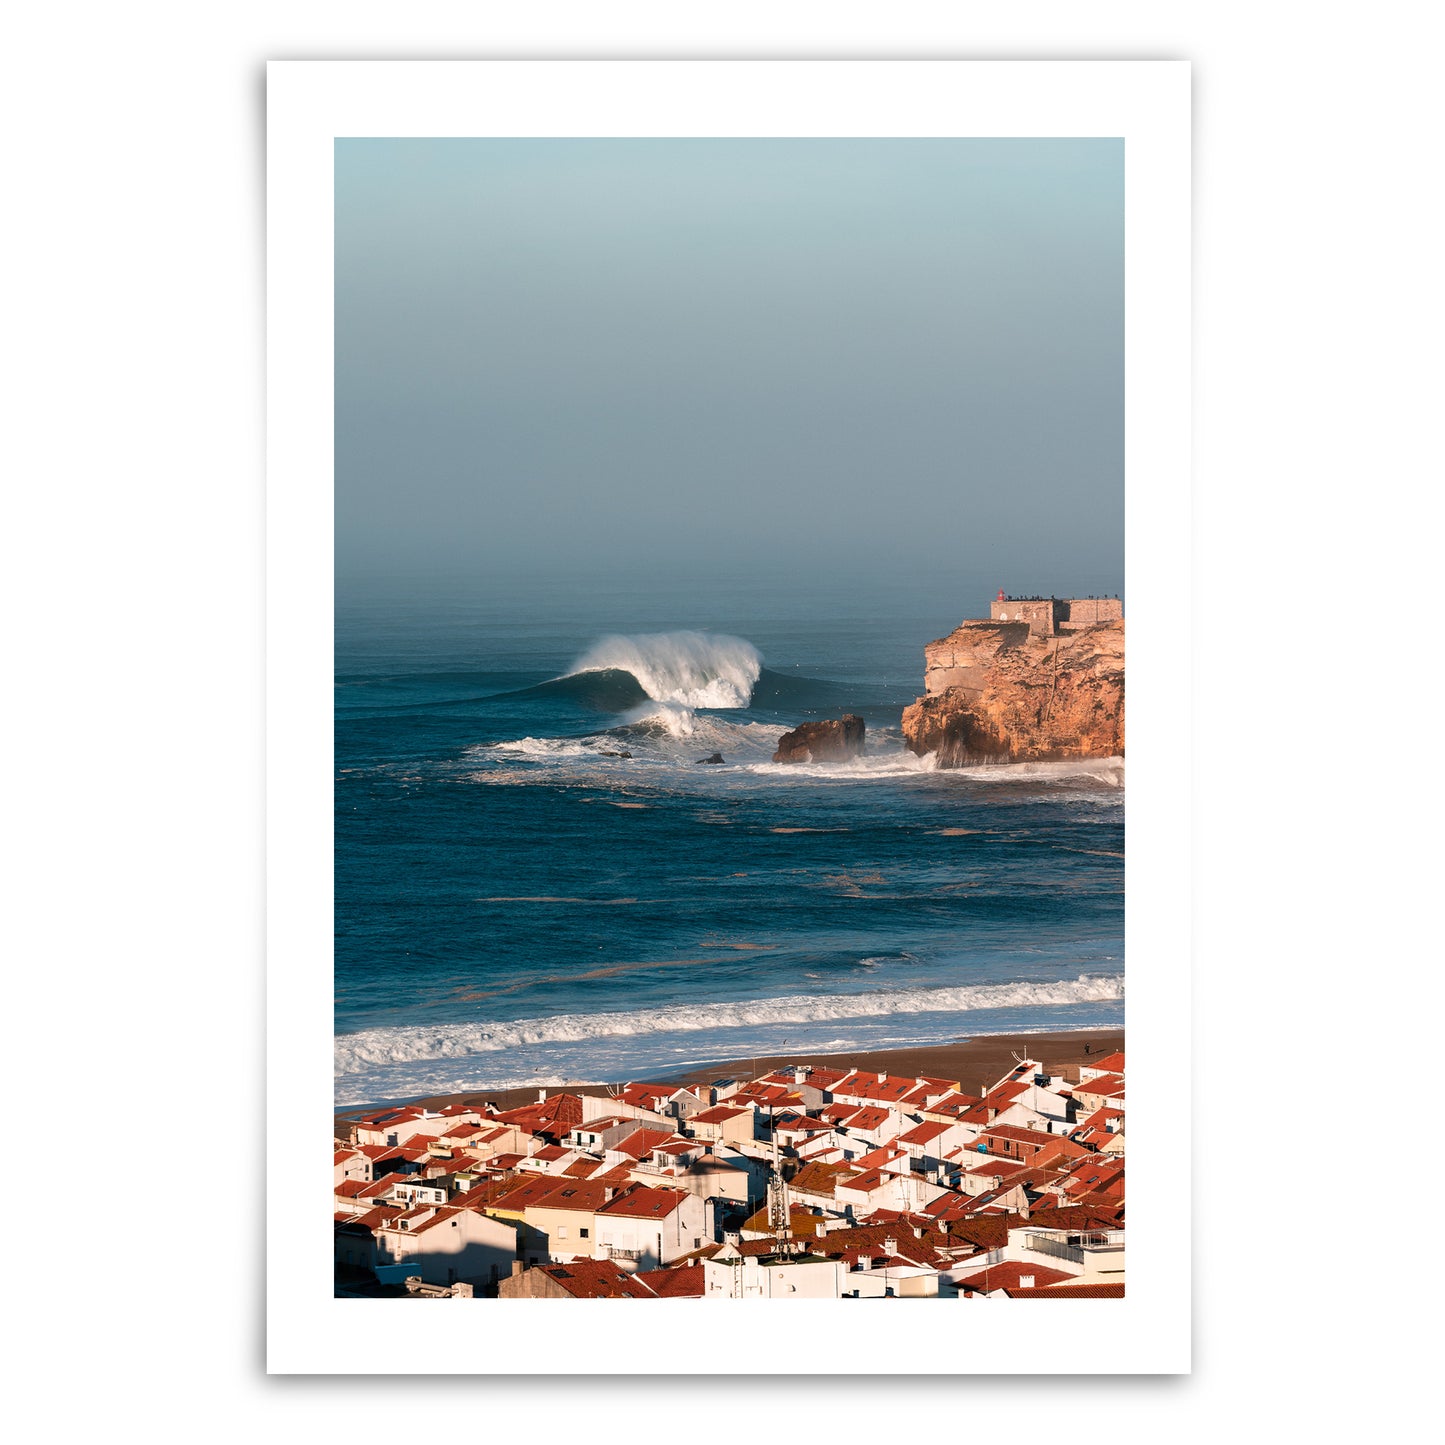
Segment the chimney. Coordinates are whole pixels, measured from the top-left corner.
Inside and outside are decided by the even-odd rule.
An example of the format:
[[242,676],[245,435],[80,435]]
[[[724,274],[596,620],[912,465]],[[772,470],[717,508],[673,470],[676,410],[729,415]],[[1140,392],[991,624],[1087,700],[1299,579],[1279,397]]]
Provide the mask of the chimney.
[[526,1267],[524,1261],[520,1259],[517,1259],[512,1262],[511,1269],[511,1276],[516,1277],[524,1273]]
[[1032,1275],[1020,1275],[1019,1288],[1034,1288],[1035,1284],[1036,1276]]
[[886,1072],[881,1072],[877,1074],[877,1082],[881,1084],[886,1081],[887,1077]]
[[892,1256],[897,1253],[898,1245],[897,1239],[889,1237],[883,1241],[883,1247],[886,1254]]
[[546,1101],[548,1096],[546,1088],[539,1088],[537,1102],[542,1103]]

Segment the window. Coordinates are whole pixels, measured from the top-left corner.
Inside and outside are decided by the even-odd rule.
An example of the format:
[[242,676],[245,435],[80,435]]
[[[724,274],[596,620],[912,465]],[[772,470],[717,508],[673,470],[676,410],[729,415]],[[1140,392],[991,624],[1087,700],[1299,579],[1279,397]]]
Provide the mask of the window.
[[581,1238],[585,1239],[590,1237],[590,1230],[586,1227],[579,1228],[579,1234]]
[[559,1239],[563,1239],[567,1238],[567,1228],[564,1224],[558,1227],[557,1234]]

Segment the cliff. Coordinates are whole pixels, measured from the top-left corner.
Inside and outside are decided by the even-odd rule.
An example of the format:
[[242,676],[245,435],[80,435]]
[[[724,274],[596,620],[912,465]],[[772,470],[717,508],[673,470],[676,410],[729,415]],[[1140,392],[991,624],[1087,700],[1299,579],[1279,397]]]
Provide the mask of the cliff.
[[1000,762],[1122,756],[1124,752],[1124,622],[1109,622],[1053,636],[1032,635],[1026,623],[970,621],[925,648],[925,694],[904,711],[902,721],[906,742],[914,753],[936,752],[941,767],[953,768]]
[[803,723],[796,729],[783,735],[773,758],[774,762],[795,763],[842,761],[862,755],[866,733],[864,718],[849,713],[839,720],[825,720]]

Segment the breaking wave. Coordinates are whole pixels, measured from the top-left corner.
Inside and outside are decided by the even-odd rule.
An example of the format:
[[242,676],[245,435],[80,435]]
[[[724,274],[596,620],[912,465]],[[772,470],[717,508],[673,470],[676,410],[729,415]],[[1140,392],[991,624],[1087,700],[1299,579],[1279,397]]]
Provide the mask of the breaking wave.
[[1081,975],[1076,979],[1042,983],[987,984],[893,990],[829,996],[793,996],[691,1005],[674,1005],[634,1011],[558,1015],[503,1022],[381,1028],[337,1036],[334,1041],[334,1072],[337,1079],[390,1065],[429,1060],[453,1060],[537,1045],[847,1019],[873,1019],[901,1014],[1055,1007],[1123,999],[1123,977]]
[[696,708],[747,708],[762,670],[761,654],[750,642],[729,635],[681,631],[655,634],[605,636],[592,645],[560,681],[595,674],[629,673],[648,700]]

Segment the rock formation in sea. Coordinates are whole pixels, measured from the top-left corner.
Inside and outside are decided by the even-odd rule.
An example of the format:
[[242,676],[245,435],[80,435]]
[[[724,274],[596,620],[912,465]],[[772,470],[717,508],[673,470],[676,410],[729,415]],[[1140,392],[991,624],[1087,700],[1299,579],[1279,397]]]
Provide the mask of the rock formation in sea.
[[951,634],[925,647],[925,693],[903,712],[902,725],[908,747],[919,755],[934,751],[942,768],[958,768],[992,763],[1120,756],[1124,755],[1124,624],[1121,619],[1054,633],[1028,621],[965,621]]
[[773,762],[796,763],[844,761],[861,755],[864,749],[865,723],[861,716],[849,714],[839,719],[808,722],[781,736]]

